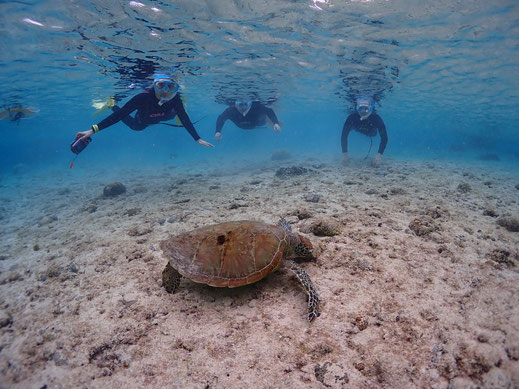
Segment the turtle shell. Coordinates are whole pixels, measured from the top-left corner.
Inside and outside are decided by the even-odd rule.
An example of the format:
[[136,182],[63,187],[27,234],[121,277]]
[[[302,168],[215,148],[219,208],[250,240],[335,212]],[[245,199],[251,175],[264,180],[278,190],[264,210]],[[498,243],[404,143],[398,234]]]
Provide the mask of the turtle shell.
[[160,245],[171,266],[184,276],[196,282],[218,287],[237,287],[253,283],[261,279],[277,268],[283,258],[284,251],[288,242],[287,233],[280,227],[256,221],[236,221],[213,225],[197,229],[162,241]]

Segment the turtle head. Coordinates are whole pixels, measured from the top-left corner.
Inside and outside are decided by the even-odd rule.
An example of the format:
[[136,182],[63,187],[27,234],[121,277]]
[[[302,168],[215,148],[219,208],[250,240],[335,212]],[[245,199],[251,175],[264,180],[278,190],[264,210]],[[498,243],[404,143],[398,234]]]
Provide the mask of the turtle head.
[[312,258],[313,247],[310,240],[298,234],[294,234],[291,229],[290,223],[285,219],[282,216],[278,222],[278,226],[282,227],[288,235],[289,243],[288,245],[289,251],[288,257],[299,258]]
[[306,238],[300,235],[293,234],[290,238],[290,246],[292,253],[293,257],[298,258],[312,258],[313,247],[310,241]]

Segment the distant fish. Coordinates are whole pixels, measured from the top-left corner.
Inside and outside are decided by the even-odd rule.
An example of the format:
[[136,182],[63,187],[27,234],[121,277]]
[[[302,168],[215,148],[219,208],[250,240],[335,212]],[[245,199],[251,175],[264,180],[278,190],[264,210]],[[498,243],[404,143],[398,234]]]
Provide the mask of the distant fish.
[[173,160],[177,158],[178,157],[177,154],[173,153],[171,154],[170,155],[170,159]]

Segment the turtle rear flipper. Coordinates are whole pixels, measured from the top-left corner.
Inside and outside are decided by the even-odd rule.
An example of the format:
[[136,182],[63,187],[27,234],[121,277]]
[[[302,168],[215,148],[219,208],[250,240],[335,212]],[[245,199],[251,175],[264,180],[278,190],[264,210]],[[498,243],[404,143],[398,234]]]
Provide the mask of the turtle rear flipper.
[[317,291],[315,287],[309,277],[307,273],[298,265],[294,262],[291,261],[289,268],[291,272],[293,272],[305,290],[308,296],[308,314],[307,319],[311,322],[320,315],[319,308],[319,296]]
[[182,277],[181,274],[168,263],[162,273],[162,281],[163,281],[162,285],[168,293],[175,293],[175,292],[179,285]]

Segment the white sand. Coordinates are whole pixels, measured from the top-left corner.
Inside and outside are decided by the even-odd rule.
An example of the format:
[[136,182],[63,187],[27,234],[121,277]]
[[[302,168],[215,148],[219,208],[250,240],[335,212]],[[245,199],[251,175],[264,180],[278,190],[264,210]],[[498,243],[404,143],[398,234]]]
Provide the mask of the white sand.
[[[519,387],[519,232],[510,232],[496,224],[497,217],[483,215],[491,209],[500,216],[519,216],[519,175],[495,169],[500,165],[464,166],[458,163],[409,161],[385,159],[383,167],[376,170],[358,162],[344,168],[339,164],[308,161],[294,164],[315,170],[311,174],[277,181],[274,166],[241,169],[225,175],[204,168],[198,177],[171,166],[158,171],[94,172],[80,180],[78,169],[68,177],[40,179],[29,173],[2,179],[0,275],[0,388],[301,388],[508,388]],[[322,296],[321,316],[309,324],[305,318],[305,295],[296,280],[287,273],[276,272],[254,285],[235,289],[216,289],[184,279],[177,294],[169,295],[161,286],[161,271],[167,262],[157,245],[162,239],[197,227],[229,220],[252,219],[275,223],[279,215],[287,216],[296,231],[310,231],[310,225],[319,219],[340,226],[340,235],[322,238],[306,233],[316,248],[318,260],[302,264]],[[113,199],[102,198],[103,186],[114,181],[123,182],[128,192]],[[418,237],[408,226],[416,219],[415,225],[431,227],[432,232]],[[298,210],[309,210],[313,218],[300,220],[293,213]],[[305,202],[304,195],[310,193],[322,196],[318,203]],[[461,192],[460,183],[469,183],[470,191]]]

